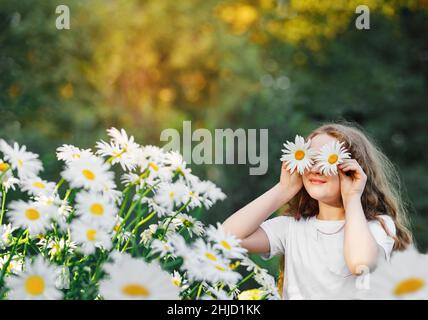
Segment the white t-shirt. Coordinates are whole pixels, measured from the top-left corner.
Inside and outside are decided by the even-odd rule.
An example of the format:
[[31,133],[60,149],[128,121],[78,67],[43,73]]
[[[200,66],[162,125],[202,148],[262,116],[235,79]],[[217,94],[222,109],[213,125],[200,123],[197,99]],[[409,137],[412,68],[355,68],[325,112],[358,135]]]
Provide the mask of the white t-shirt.
[[[269,240],[270,246],[270,252],[262,255],[262,259],[269,259],[273,256],[285,254],[285,261],[283,299],[327,299],[331,297],[337,297],[340,292],[355,285],[357,277],[350,272],[345,262],[343,249],[344,243],[344,230],[345,220],[320,220],[315,217],[297,220],[290,216],[280,216],[264,221],[261,225]],[[384,231],[378,220],[368,221],[369,228],[378,245],[383,249],[385,257],[388,261],[395,241]],[[391,217],[385,215],[381,215],[389,231],[395,235],[395,225]]]

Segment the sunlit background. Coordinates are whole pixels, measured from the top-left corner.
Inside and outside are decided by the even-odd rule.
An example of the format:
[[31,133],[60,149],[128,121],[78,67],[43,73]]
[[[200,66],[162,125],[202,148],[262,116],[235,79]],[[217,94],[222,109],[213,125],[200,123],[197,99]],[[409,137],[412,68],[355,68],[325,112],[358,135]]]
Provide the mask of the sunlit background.
[[[214,207],[204,218],[206,222],[222,221],[240,207],[269,188],[278,180],[281,143],[299,133],[304,136],[322,122],[343,119],[357,122],[372,136],[397,166],[405,186],[415,235],[420,249],[428,250],[428,151],[427,147],[428,1],[373,0],[369,1],[307,0],[262,0],[224,1],[202,0],[115,0],[67,1],[1,0],[0,8],[0,137],[28,145],[31,150],[40,154],[45,165],[44,178],[56,178],[60,169],[55,159],[55,149],[65,142],[86,148],[105,135],[105,129],[113,126],[126,129],[139,143],[160,145],[160,132],[167,127],[181,129],[182,121],[191,119],[193,128],[269,128],[269,170],[265,176],[248,176],[249,165],[218,165],[192,166],[193,171],[212,180],[224,190],[229,199]],[[71,30],[55,29],[55,7],[60,4],[67,4],[71,11]],[[360,3],[370,7],[370,30],[357,30],[355,26],[355,9]],[[277,273],[277,259],[267,264],[273,274]]]

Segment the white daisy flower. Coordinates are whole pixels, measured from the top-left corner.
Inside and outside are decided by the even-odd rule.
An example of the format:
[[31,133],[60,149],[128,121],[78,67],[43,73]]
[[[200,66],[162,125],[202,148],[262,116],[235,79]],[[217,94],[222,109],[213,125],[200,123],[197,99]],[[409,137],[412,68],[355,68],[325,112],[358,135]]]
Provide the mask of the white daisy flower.
[[107,278],[100,281],[99,290],[100,294],[104,299],[111,300],[175,300],[179,299],[179,288],[172,283],[170,275],[166,272],[155,262],[148,264],[144,260],[130,257],[132,256],[123,253],[120,258],[116,258],[114,262],[105,264],[104,269],[107,274]]
[[3,187],[6,192],[10,189],[14,190],[15,189],[15,185],[19,183],[19,179],[15,178],[11,169],[10,165],[6,162],[4,162],[0,157],[0,183]]
[[96,144],[96,148],[98,149],[97,154],[105,157],[109,157],[112,164],[120,163],[122,169],[126,171],[133,170],[137,164],[137,160],[140,154],[141,154],[140,147],[134,140],[133,136],[128,136],[124,129],[119,130],[115,128],[111,128],[107,130],[108,134],[111,138],[111,141],[108,143],[102,140]]
[[73,209],[66,200],[61,200],[57,194],[56,196],[52,197],[36,197],[36,201],[41,203],[49,207],[49,211],[51,214],[52,218],[59,226],[62,231],[66,231],[68,227],[67,221]]
[[122,148],[128,150],[134,149],[138,149],[140,146],[134,141],[134,137],[132,136],[128,136],[126,132],[123,128],[119,131],[119,130],[113,127],[107,130],[108,134],[111,138],[112,142],[113,142],[117,144]]
[[136,150],[130,149],[125,149],[121,147],[118,143],[108,143],[102,140],[97,142],[96,146],[97,150],[96,154],[104,157],[108,157],[113,165],[119,163],[124,171],[130,171],[136,168],[136,164],[137,155]]
[[261,268],[257,268],[256,273],[253,279],[259,284],[263,287],[260,288],[264,290],[266,294],[266,298],[269,300],[280,300],[281,298],[278,291],[278,287],[277,286],[274,278],[268,273],[266,269]]
[[[157,213],[158,217],[161,217],[171,213],[157,203],[155,201],[153,198],[149,198],[145,197],[146,198],[141,199],[141,203],[147,203],[148,207],[149,207],[150,211],[153,211]],[[136,200],[135,198],[134,201],[138,200],[138,196]]]
[[160,253],[160,257],[162,257],[162,258],[168,255],[170,255],[173,257],[175,257],[174,252],[174,248],[170,241],[168,239],[164,240],[154,239],[151,244],[152,252],[156,253]]
[[106,180],[101,191],[102,191],[103,195],[111,201],[119,205],[121,204],[122,198],[123,195],[121,191],[117,190],[116,189],[116,185],[113,179],[111,180]]
[[305,143],[304,138],[296,134],[295,143],[287,141],[284,145],[285,149],[282,149],[283,154],[280,160],[285,162],[287,165],[287,169],[292,173],[296,170],[301,174],[303,174],[305,170],[309,169],[313,164],[312,158],[315,152],[310,148],[310,139]]
[[150,224],[148,228],[143,231],[140,236],[141,240],[139,241],[142,243],[146,246],[150,243],[153,238],[153,236],[156,232],[158,228],[158,225],[156,224]]
[[0,141],[0,150],[4,153],[4,157],[7,162],[11,164],[12,169],[17,169],[18,175],[21,179],[26,178],[30,178],[38,175],[43,168],[42,163],[38,158],[39,157],[37,154],[27,151],[26,150],[26,146],[20,146],[15,142],[12,148],[6,141],[5,141],[2,138]]
[[17,276],[11,276],[6,279],[6,286],[9,290],[7,297],[12,300],[57,300],[62,299],[62,292],[55,287],[55,283],[59,272],[58,268],[47,263],[42,256],[37,256],[33,264],[27,261],[24,271]]
[[115,226],[113,228],[113,232],[115,236],[117,233],[117,237],[119,240],[126,241],[132,236],[134,236],[131,232],[127,231],[126,232],[124,228],[121,228],[121,226],[123,222],[124,219],[121,217],[117,215],[116,218]]
[[370,288],[367,293],[363,298],[370,299],[395,300],[421,299],[428,300],[428,255],[418,253],[414,247],[405,251],[399,252],[395,252],[392,256],[390,262],[384,262],[377,266],[376,270],[370,274],[369,282]]
[[188,256],[189,255],[193,255],[193,254],[187,245],[185,239],[180,235],[176,233],[173,233],[167,237],[169,241],[169,243],[173,246],[175,254],[184,258]]
[[159,182],[171,183],[173,178],[174,173],[173,172],[169,167],[164,167],[155,165],[154,163],[150,163],[148,167],[148,171],[149,173],[147,177],[143,180],[142,181],[149,185],[153,185],[158,182],[161,181]]
[[20,227],[24,229],[28,229],[30,235],[35,236],[43,233],[50,228],[50,218],[49,213],[46,212],[41,205],[35,202],[25,202],[21,200],[13,201],[9,204],[9,210],[7,213],[9,220],[14,227]]
[[121,176],[121,183],[126,187],[132,184],[136,185],[137,191],[142,187],[144,183],[140,176],[137,174],[133,172],[129,172],[131,173],[126,173]]
[[55,194],[51,196],[40,195],[42,196],[36,196],[34,199],[35,204],[40,208],[40,210],[47,214],[49,218],[54,220],[57,221],[58,219],[60,209],[59,204],[60,206],[62,202],[61,200],[57,194]]
[[187,165],[182,156],[179,152],[171,151],[167,153],[166,152],[165,157],[164,164],[169,166],[172,171],[177,173],[184,177],[185,178],[190,176],[191,174],[191,169],[186,167],[188,166]]
[[151,145],[147,145],[147,146],[142,147],[139,152],[138,159],[138,165],[141,169],[141,173],[149,167],[153,167],[151,168],[155,170],[163,165],[163,161],[164,163],[166,153],[160,148],[156,146]]
[[47,196],[51,195],[55,192],[56,185],[54,182],[50,182],[43,180],[38,177],[23,180],[20,182],[21,190],[26,192],[31,195],[36,196],[44,195]]
[[229,295],[226,291],[222,289],[218,289],[210,287],[206,290],[210,293],[205,295],[202,298],[202,300],[233,300],[233,296]]
[[234,259],[239,259],[243,258],[247,251],[246,249],[240,246],[241,240],[230,234],[226,234],[220,223],[217,223],[217,228],[211,225],[206,232],[208,239],[215,243],[214,247],[222,252],[226,257]]
[[164,183],[160,184],[158,189],[153,199],[157,204],[165,209],[167,214],[172,211],[175,207],[183,204],[185,199],[189,192],[187,186],[179,182],[173,183]]
[[94,191],[104,191],[109,182],[113,184],[114,174],[108,170],[111,167],[100,158],[93,156],[88,157],[82,157],[71,162],[69,162],[66,168],[62,173],[63,178],[67,180],[72,188],[83,188]]
[[2,250],[6,248],[10,245],[12,236],[12,232],[16,229],[14,228],[13,228],[11,224],[7,224],[9,225],[0,225],[0,250]]
[[[24,267],[24,257],[15,254],[9,262],[9,264],[6,271],[8,273],[16,274],[23,271]],[[2,270],[7,262],[8,262],[10,255],[9,253],[9,255],[5,255],[2,257],[0,257],[0,270]]]
[[226,196],[215,184],[210,181],[201,181],[198,179],[194,179],[191,184],[193,192],[199,195],[203,198],[201,200],[204,205],[207,210],[214,204],[218,201],[225,200]]
[[350,159],[351,154],[347,150],[345,147],[343,147],[344,142],[333,141],[335,142],[324,145],[319,152],[315,157],[315,161],[317,162],[317,166],[320,170],[322,174],[327,175],[337,175],[338,173],[337,169],[337,165],[343,163],[343,159]]
[[65,144],[60,147],[58,147],[56,151],[57,151],[56,155],[58,160],[61,160],[67,163],[72,162],[81,158],[85,158],[89,157],[93,155],[92,151],[89,149],[81,149],[71,145],[70,145]]
[[200,238],[193,243],[191,253],[185,256],[182,268],[188,271],[189,277],[190,277],[196,280],[200,280],[209,281],[213,283],[220,281],[230,286],[234,285],[241,278],[240,274],[232,270],[230,266],[230,261],[222,257],[211,245],[207,244]]
[[53,238],[49,239],[43,238],[37,243],[40,247],[45,247],[50,250],[48,252],[50,257],[52,258],[62,254],[64,252],[70,254],[74,252],[77,247],[76,243],[68,239],[60,238],[62,239]]
[[76,203],[75,208],[77,214],[85,218],[87,218],[97,222],[108,231],[112,230],[116,223],[116,216],[118,212],[118,208],[106,197],[104,195],[97,192],[92,192],[82,191],[77,194],[75,199]]
[[78,248],[83,254],[88,255],[94,254],[97,248],[101,248],[105,249],[110,250],[112,246],[112,242],[110,234],[106,231],[97,223],[90,220],[82,219],[76,219],[72,221],[70,226],[71,232],[71,239],[81,245]]
[[188,231],[191,238],[194,233],[197,236],[201,236],[205,231],[204,224],[200,221],[189,215],[185,214],[179,213],[172,221],[176,228],[181,226],[185,227]]
[[257,288],[253,289],[251,289],[243,291],[237,296],[238,300],[262,300],[266,293],[265,291]]
[[174,270],[172,276],[171,280],[173,284],[181,289],[182,291],[187,289],[188,287],[189,289],[189,283],[187,279],[185,277],[185,272],[182,276],[178,271]]

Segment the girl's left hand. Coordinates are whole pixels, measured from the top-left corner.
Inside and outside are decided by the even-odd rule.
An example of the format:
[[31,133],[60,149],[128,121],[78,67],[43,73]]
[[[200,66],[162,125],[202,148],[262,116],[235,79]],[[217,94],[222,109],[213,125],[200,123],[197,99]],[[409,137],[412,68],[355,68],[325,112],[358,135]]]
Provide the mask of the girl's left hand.
[[340,182],[342,199],[345,206],[350,198],[355,197],[361,198],[361,196],[364,190],[367,179],[367,177],[365,173],[361,167],[355,159],[346,159],[342,164],[338,165],[338,170]]

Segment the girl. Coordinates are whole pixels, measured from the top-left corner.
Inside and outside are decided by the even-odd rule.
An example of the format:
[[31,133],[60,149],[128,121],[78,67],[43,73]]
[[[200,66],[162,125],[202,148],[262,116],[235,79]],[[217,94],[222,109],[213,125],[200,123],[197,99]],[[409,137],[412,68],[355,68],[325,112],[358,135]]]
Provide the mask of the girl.
[[[279,183],[262,195],[229,217],[223,224],[224,229],[242,240],[241,245],[250,252],[261,253],[263,258],[267,259],[275,255],[283,254],[278,283],[283,299],[320,299],[338,296],[345,289],[355,288],[356,277],[373,269],[381,258],[389,260],[392,250],[403,250],[413,241],[407,225],[406,212],[398,192],[398,180],[392,165],[388,160],[361,131],[352,126],[339,124],[327,124],[313,131],[308,137],[311,141],[311,148],[317,151],[324,145],[337,141],[342,142],[351,154],[351,159],[346,159],[338,168],[338,175],[328,176],[322,174],[315,165],[301,175],[296,171],[291,175],[287,167],[283,162]],[[265,220],[285,203],[288,207],[285,215]]]

